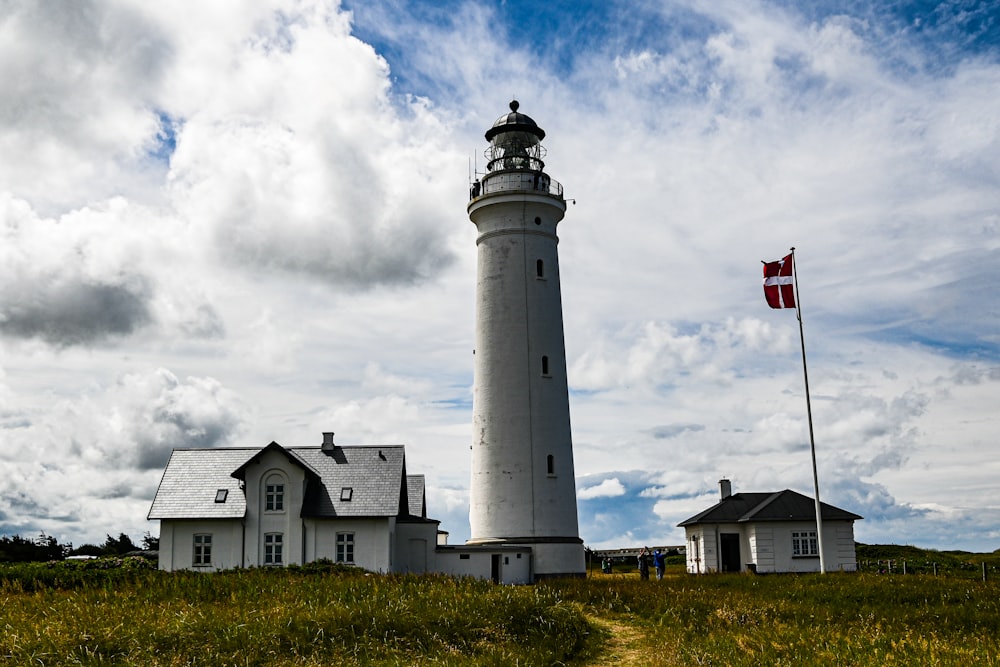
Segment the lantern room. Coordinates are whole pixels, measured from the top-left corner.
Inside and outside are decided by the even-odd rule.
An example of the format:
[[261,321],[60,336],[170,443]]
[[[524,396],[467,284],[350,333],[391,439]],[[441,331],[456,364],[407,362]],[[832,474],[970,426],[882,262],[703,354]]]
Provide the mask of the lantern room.
[[473,200],[491,193],[518,191],[530,191],[562,198],[562,186],[544,173],[545,148],[540,143],[546,134],[531,117],[519,112],[519,104],[516,99],[509,103],[510,112],[499,117],[484,136],[491,143],[484,153],[487,160],[486,172],[481,181],[477,179],[472,185],[469,198]]

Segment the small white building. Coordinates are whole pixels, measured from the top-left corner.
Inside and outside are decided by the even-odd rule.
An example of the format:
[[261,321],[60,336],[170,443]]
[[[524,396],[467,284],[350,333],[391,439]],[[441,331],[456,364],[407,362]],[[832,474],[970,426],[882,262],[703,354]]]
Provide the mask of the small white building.
[[[820,564],[816,526],[815,500],[792,490],[757,493],[732,493],[729,479],[720,481],[721,501],[677,525],[685,529],[687,572],[694,573],[755,571],[761,573],[820,572]],[[857,567],[853,526],[862,516],[821,502],[825,565],[828,571],[855,571]]]

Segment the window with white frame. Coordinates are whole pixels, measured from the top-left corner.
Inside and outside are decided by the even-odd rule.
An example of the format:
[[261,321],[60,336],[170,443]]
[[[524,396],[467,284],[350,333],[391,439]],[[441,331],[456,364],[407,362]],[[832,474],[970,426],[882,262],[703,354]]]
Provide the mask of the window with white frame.
[[264,506],[265,511],[274,512],[284,512],[284,488],[283,479],[277,475],[273,475],[268,477],[265,483]]
[[264,535],[264,565],[283,565],[283,535],[280,533],[269,533]]
[[195,566],[210,566],[212,562],[212,534],[195,534],[193,537],[193,559],[192,564]]
[[337,533],[336,538],[336,562],[343,563],[354,563],[354,533]]
[[818,556],[818,548],[817,535],[816,531],[800,531],[796,532],[792,532],[792,556]]

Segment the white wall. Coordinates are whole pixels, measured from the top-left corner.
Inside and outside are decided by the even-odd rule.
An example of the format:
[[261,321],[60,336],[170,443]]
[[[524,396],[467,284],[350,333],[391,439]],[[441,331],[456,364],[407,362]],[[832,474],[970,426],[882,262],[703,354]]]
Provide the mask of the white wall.
[[[686,543],[686,564],[688,573],[708,573],[721,571],[719,533],[740,533],[740,567],[743,568],[750,558],[750,544],[741,524],[707,524],[685,527]],[[692,541],[692,537],[697,538],[697,547]]]
[[533,575],[536,579],[550,575],[560,576],[586,574],[585,552],[583,544],[545,543],[539,543],[532,546],[533,556]]
[[774,524],[755,524],[748,527],[748,539],[750,550],[748,561],[755,563],[758,573],[776,572],[775,539]]
[[[214,571],[242,566],[242,526],[239,520],[226,519],[224,520],[164,520],[160,521],[159,569],[167,571],[190,569]],[[194,534],[210,534],[212,538],[211,564],[207,566],[193,566]]]
[[[800,522],[766,522],[754,524],[736,524],[702,525],[685,528],[687,549],[686,568],[689,573],[703,573],[720,571],[720,558],[718,537],[719,533],[740,533],[741,569],[745,568],[746,563],[754,563],[758,573],[788,572],[820,572],[819,556],[794,556],[792,548],[792,532],[815,531],[815,522],[804,521]],[[853,528],[853,521],[826,521],[823,525],[824,558],[827,571],[855,571],[857,567]]]
[[[823,526],[824,558],[827,571],[856,571],[856,562],[853,532],[853,522],[837,521],[824,521]],[[775,524],[774,532],[775,569],[770,571],[789,572],[820,572],[820,560],[818,556],[810,557],[796,557],[792,555],[792,532],[815,531],[815,522],[800,522]]]
[[369,518],[309,519],[304,521],[306,533],[306,556],[309,561],[324,558],[336,561],[336,533],[348,532],[354,534],[354,565],[375,572],[387,572],[394,571],[394,559],[390,549],[390,544],[393,540],[392,534],[395,528],[395,517],[375,517]]
[[404,522],[396,524],[395,549],[396,553],[394,571],[399,572],[422,573],[436,571],[436,547],[437,523],[418,523]]
[[[831,522],[824,523],[824,552],[828,571],[836,570],[840,571],[853,572],[857,570],[857,562],[853,524],[853,520],[843,522],[835,522],[832,526],[828,526]],[[832,540],[830,535],[832,531]]]
[[492,558],[497,555],[500,560],[500,582],[506,584],[526,584],[531,582],[532,563],[530,549],[516,549],[460,548],[441,549],[436,552],[437,572],[454,576],[467,576],[483,579],[490,579],[492,575]]
[[[303,536],[303,523],[300,517],[305,488],[305,472],[298,466],[293,464],[283,455],[275,451],[268,451],[257,463],[248,465],[245,469],[246,521],[245,544],[245,566],[264,566],[264,542],[266,533],[282,533],[283,565],[305,563],[306,557],[302,550]],[[271,475],[281,476],[284,486],[283,510],[279,511],[268,511],[264,509],[264,484]]]

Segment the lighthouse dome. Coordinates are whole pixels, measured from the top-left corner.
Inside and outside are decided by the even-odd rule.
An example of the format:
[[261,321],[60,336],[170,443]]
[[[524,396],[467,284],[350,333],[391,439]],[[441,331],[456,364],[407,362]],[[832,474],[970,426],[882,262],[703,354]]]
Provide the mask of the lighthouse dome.
[[517,132],[528,133],[537,137],[537,141],[544,139],[545,133],[530,116],[519,112],[519,103],[516,99],[509,103],[510,112],[499,117],[485,134],[485,138],[490,141],[500,133]]

